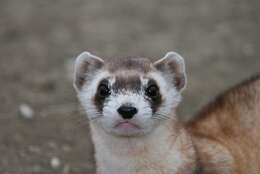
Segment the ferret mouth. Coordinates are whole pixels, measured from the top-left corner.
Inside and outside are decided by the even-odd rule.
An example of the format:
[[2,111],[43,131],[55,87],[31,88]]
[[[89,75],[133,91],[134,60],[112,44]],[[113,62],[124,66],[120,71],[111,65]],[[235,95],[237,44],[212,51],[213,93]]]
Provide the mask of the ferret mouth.
[[115,128],[130,129],[141,129],[139,128],[141,127],[136,124],[129,121],[120,121],[113,127]]
[[136,135],[142,132],[142,129],[138,124],[134,123],[130,122],[132,121],[120,121],[114,126],[114,130],[115,130],[117,134],[124,136],[131,136]]

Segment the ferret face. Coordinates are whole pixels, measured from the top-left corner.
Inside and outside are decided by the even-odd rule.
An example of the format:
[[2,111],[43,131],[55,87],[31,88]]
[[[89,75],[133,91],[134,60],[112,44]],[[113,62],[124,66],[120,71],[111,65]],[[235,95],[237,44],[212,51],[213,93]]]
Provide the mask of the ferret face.
[[[78,57],[75,67],[75,76],[74,85],[77,91],[81,103],[85,109],[91,123],[108,133],[117,136],[140,136],[149,133],[159,125],[165,121],[174,117],[172,113],[180,101],[181,97],[180,92],[184,86],[185,82],[185,74],[177,71],[185,68],[179,67],[183,62],[178,62],[175,60],[182,60],[178,54],[174,53],[170,53],[160,60],[154,63],[147,59],[142,58],[136,59],[131,58],[117,61],[105,63],[102,59],[85,52]],[[170,55],[173,62],[168,61]],[[170,68],[174,68],[171,73]]]

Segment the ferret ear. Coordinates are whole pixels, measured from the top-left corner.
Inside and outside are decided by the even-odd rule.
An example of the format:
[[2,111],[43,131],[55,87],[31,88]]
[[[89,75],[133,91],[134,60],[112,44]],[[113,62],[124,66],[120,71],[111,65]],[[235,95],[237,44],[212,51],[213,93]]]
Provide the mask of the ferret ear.
[[174,52],[168,52],[164,57],[154,62],[153,65],[158,71],[160,71],[168,77],[170,77],[177,89],[177,90],[182,91],[185,87],[186,83],[187,79],[186,81],[185,63],[183,58],[178,53]]
[[99,69],[103,67],[104,63],[104,60],[88,52],[84,52],[80,54],[76,59],[74,67],[74,87],[76,90],[80,90],[86,80],[86,77],[95,72]]

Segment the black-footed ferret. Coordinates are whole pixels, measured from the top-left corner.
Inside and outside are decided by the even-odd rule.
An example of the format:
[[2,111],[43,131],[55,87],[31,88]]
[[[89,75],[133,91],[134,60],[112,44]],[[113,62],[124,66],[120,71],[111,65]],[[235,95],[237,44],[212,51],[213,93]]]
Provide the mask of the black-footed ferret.
[[[146,58],[110,59],[105,60],[86,52],[84,52],[78,56],[75,65],[74,85],[80,101],[85,110],[90,121],[91,133],[95,148],[95,154],[98,174],[222,174],[245,173],[256,174],[260,172],[257,162],[260,161],[260,152],[254,151],[258,156],[243,153],[247,146],[244,141],[232,137],[235,130],[242,133],[246,126],[242,126],[237,130],[231,127],[235,125],[229,112],[221,113],[227,107],[235,107],[237,102],[232,100],[232,91],[224,95],[221,100],[230,100],[234,101],[219,106],[216,100],[216,109],[211,107],[210,112],[204,112],[195,119],[188,123],[183,123],[175,116],[175,110],[181,100],[181,94],[186,84],[185,64],[183,58],[175,52],[169,52],[162,58],[155,61]],[[252,106],[243,110],[246,115],[253,115],[251,121],[246,117],[247,123],[238,122],[236,117],[236,124],[249,124],[253,127],[259,125],[250,131],[258,131],[257,136],[247,139],[260,151],[260,125],[259,104],[254,100]],[[259,89],[259,80],[255,79],[244,87],[249,101],[252,92],[260,102]],[[248,173],[249,163],[242,163],[243,159],[250,159],[254,165]],[[242,117],[237,108],[237,117]],[[250,84],[254,90],[247,88]],[[236,99],[241,99],[239,94]],[[236,141],[242,145],[236,145]]]

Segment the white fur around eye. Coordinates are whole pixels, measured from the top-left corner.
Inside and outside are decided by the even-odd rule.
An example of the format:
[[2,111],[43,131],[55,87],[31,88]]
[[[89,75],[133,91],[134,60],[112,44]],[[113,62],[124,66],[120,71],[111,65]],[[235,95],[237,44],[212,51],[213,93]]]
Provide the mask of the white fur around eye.
[[93,80],[85,83],[81,91],[78,92],[78,96],[81,103],[86,112],[88,117],[91,118],[96,117],[97,113],[97,111],[96,107],[92,101],[92,99],[95,95],[96,91],[100,81],[105,78],[109,77],[110,75],[110,73],[106,71],[99,71],[101,72],[97,72],[92,78]]
[[147,85],[149,81],[149,79],[144,77],[145,76],[141,76],[140,78],[142,85],[143,86],[147,86]]
[[173,108],[177,107],[181,100],[181,96],[180,92],[178,92],[176,88],[172,85],[174,83],[168,82],[167,82],[165,78],[162,76],[160,72],[151,72],[146,76],[149,78],[154,79],[159,87],[162,98],[164,102],[159,108],[157,112],[159,112],[163,114],[170,115],[171,112]]

